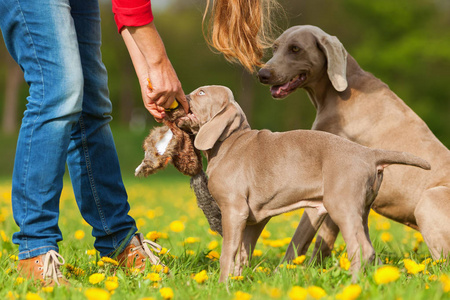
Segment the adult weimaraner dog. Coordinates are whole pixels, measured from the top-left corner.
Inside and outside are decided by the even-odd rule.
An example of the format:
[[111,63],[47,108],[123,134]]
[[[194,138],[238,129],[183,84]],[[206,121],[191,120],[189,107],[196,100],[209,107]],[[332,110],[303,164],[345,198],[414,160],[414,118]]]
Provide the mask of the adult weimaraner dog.
[[[314,207],[319,215],[328,212],[339,227],[347,244],[348,257],[352,258],[351,269],[355,281],[362,262],[369,262],[376,256],[369,237],[367,220],[371,205],[376,196],[381,183],[384,168],[391,164],[404,164],[429,169],[430,165],[422,159],[407,153],[368,148],[329,133],[309,130],[298,130],[279,133],[274,133],[267,130],[251,130],[242,110],[234,99],[231,90],[222,86],[206,86],[197,89],[187,96],[190,108],[195,117],[195,122],[190,125],[195,134],[194,146],[205,154],[208,162],[206,173],[209,177],[208,189],[220,208],[222,215],[223,244],[220,260],[221,273],[220,281],[224,282],[232,271],[236,276],[241,274],[243,265],[247,264],[260,234],[264,227],[271,217],[303,207]],[[186,118],[188,122],[192,122],[192,118]]]
[[[410,152],[429,161],[433,169],[429,173],[419,169],[411,169],[394,166],[385,171],[385,180],[372,207],[377,213],[420,231],[434,259],[448,255],[450,251],[450,152],[434,135],[423,121],[385,84],[371,74],[362,70],[354,58],[350,56],[336,37],[329,35],[315,26],[295,26],[285,31],[273,44],[273,56],[259,72],[260,81],[271,86],[272,96],[277,99],[286,97],[298,88],[305,89],[317,111],[316,119],[311,129],[329,132],[368,147]],[[321,218],[314,210],[306,209],[284,258],[290,260],[301,254],[305,253],[321,223]],[[328,215],[317,236],[313,257],[319,252],[325,257],[331,253],[339,228]]]

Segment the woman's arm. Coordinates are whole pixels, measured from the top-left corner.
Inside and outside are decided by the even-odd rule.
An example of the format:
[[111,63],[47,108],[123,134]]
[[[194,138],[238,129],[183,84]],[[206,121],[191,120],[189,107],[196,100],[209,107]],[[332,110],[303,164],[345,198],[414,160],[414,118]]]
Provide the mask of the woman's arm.
[[[157,119],[162,119],[164,116],[164,108],[168,108],[176,98],[187,112],[189,108],[181,84],[171,63],[167,56],[163,42],[153,22],[153,18],[150,1],[146,0],[113,0],[113,10],[115,14],[116,23],[128,50],[137,74],[141,89],[144,105],[151,114]],[[147,78],[152,84],[152,90],[148,86]]]

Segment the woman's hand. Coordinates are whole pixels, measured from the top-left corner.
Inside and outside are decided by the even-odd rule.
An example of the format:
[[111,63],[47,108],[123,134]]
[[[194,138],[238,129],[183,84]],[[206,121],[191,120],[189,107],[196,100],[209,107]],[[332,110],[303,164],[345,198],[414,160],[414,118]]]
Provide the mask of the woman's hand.
[[[125,27],[121,33],[128,50],[139,79],[144,105],[149,112],[160,122],[165,116],[165,109],[169,107],[176,100],[182,105],[186,112],[190,109],[175,71],[167,56],[163,43],[152,21],[152,23],[138,27]],[[150,88],[148,80],[150,80],[151,86]]]

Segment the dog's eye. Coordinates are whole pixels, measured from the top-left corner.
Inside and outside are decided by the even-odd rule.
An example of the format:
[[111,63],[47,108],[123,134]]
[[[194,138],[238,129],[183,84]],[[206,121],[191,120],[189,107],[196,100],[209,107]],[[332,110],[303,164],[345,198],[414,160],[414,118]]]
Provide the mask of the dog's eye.
[[297,53],[295,52],[299,52],[301,50],[300,47],[294,45],[292,46],[291,47],[291,51]]
[[207,94],[202,90],[201,89],[198,93],[198,95],[200,95],[201,96]]

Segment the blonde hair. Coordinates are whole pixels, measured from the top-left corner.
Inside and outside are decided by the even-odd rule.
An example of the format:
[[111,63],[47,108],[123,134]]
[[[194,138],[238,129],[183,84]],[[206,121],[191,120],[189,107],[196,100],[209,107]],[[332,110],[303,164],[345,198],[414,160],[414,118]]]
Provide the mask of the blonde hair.
[[207,34],[203,30],[205,38],[209,45],[213,47],[223,54],[227,60],[241,63],[245,68],[251,72],[255,71],[255,68],[262,66],[262,59],[265,49],[271,46],[275,27],[272,18],[274,12],[279,11],[280,6],[276,0],[207,0],[207,4],[203,18],[203,28],[205,28],[206,18],[210,8],[210,2],[212,1],[212,6],[211,15],[207,24]]

